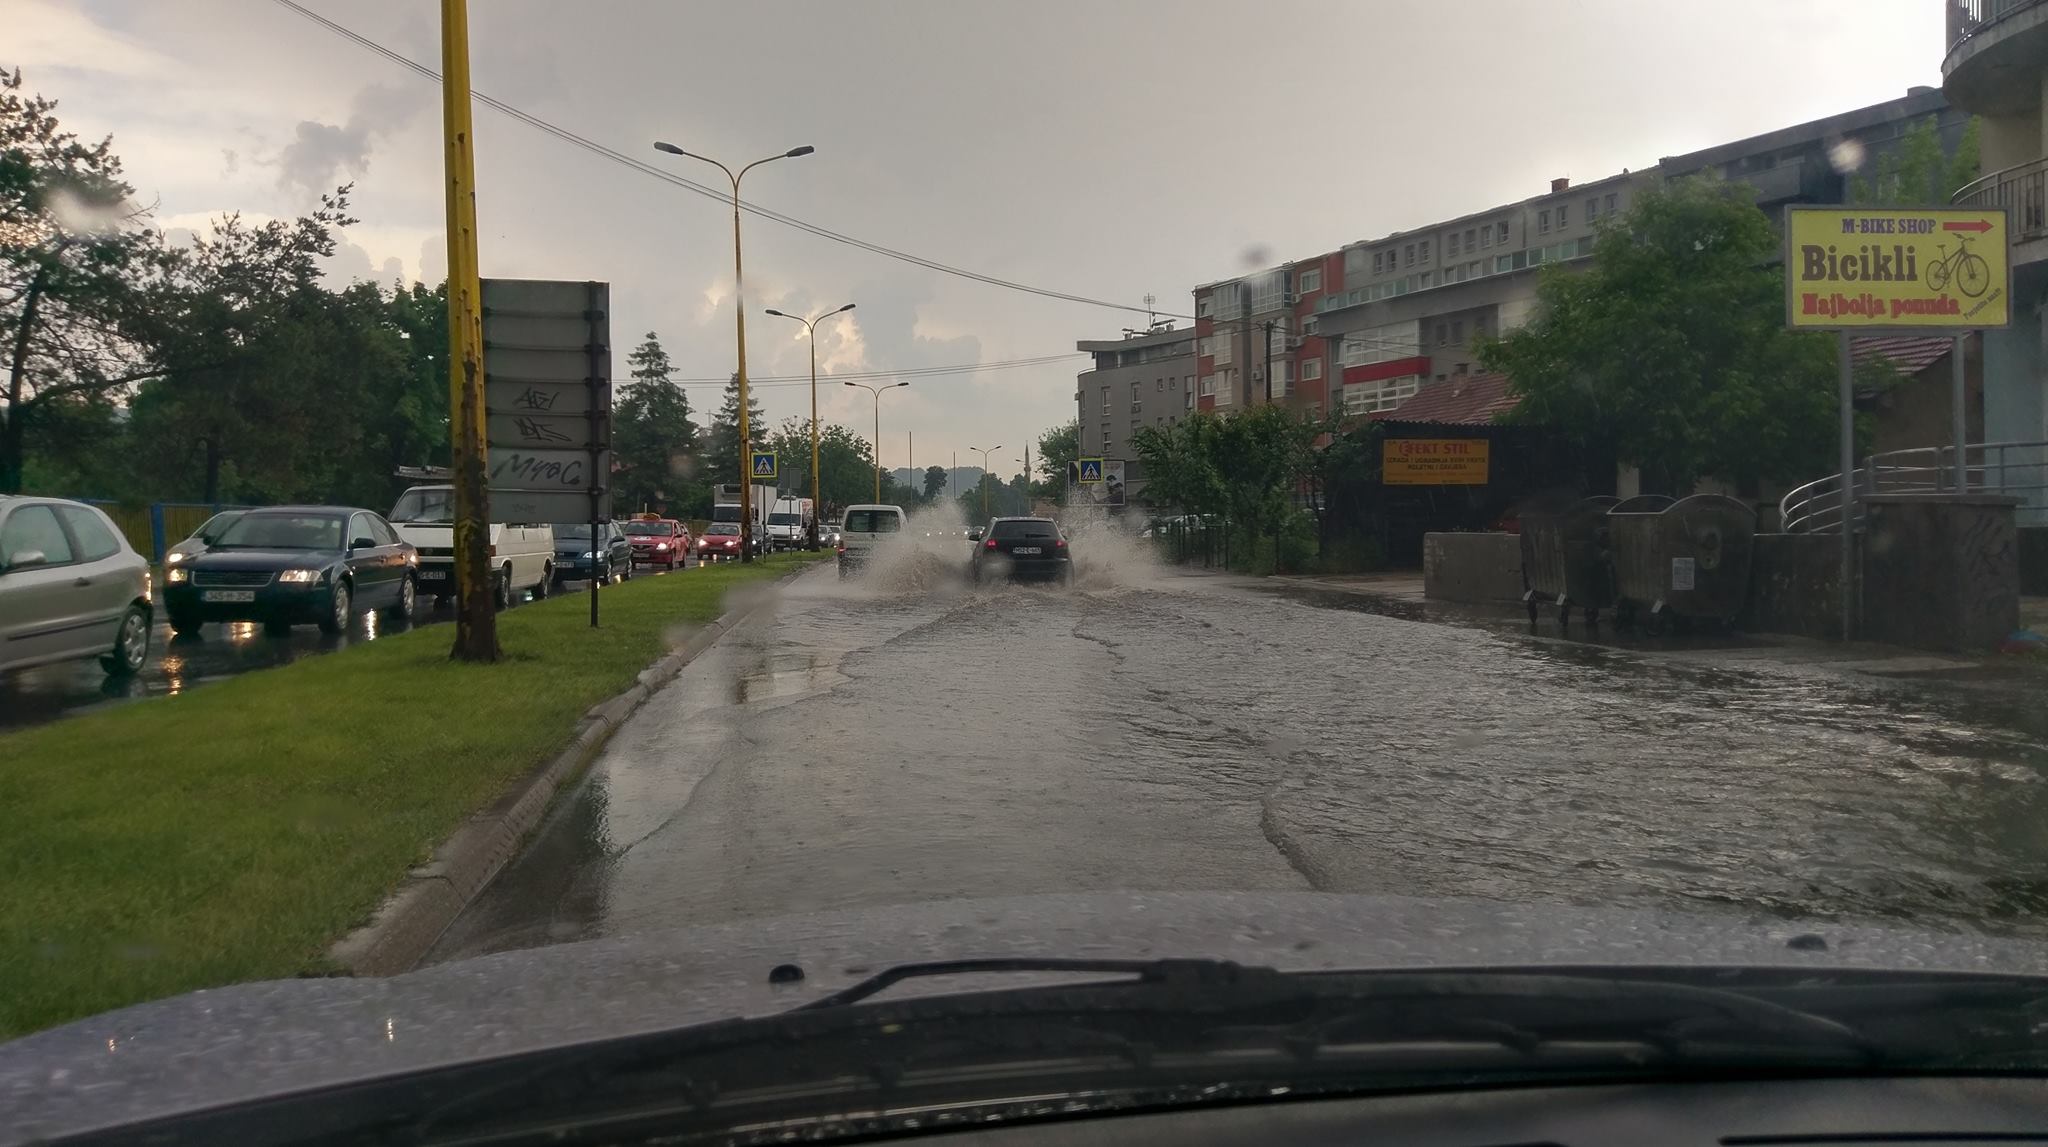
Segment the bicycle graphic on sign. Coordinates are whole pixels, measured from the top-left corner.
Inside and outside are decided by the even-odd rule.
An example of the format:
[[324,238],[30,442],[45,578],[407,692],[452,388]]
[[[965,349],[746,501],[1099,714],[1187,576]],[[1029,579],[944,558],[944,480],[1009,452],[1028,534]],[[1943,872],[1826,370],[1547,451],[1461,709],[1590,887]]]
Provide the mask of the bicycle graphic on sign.
[[[1930,263],[1924,276],[1928,288],[1938,292],[1944,290],[1952,280],[1960,292],[1968,297],[1975,298],[1982,295],[1990,284],[1990,269],[1987,261],[1981,256],[1968,251],[1969,238],[1958,235],[1956,251],[1943,255]],[[1937,247],[1941,251],[1946,252],[1946,247]]]

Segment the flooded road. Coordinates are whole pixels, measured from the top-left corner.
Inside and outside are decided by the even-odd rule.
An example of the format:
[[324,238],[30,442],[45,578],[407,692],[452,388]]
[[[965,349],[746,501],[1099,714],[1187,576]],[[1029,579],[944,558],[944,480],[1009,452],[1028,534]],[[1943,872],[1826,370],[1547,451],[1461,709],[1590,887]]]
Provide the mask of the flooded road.
[[820,569],[690,666],[622,729],[579,788],[563,797],[531,848],[446,935],[434,959],[744,917],[968,896],[1121,889],[1302,889],[1742,912],[1777,917],[1909,920],[1922,927],[2048,936],[2047,718],[2038,707],[1723,649],[1707,660],[1404,619],[1239,579],[1096,569],[1073,591],[1029,586],[973,590],[941,580],[885,587],[845,585]]

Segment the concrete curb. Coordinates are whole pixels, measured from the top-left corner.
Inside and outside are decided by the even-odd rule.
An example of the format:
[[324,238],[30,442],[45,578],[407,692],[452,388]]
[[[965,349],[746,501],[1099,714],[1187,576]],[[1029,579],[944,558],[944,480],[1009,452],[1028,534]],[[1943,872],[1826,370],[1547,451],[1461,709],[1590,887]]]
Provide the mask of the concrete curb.
[[[528,834],[539,825],[560,788],[583,771],[623,723],[652,695],[722,637],[749,621],[762,607],[757,604],[737,614],[728,613],[702,626],[686,643],[640,672],[634,686],[586,711],[570,744],[521,780],[495,802],[470,817],[436,848],[430,860],[410,871],[402,884],[384,901],[371,920],[329,947],[327,958],[350,975],[392,975],[412,969],[455,919],[519,852]],[[807,564],[768,584],[782,584],[815,567]]]

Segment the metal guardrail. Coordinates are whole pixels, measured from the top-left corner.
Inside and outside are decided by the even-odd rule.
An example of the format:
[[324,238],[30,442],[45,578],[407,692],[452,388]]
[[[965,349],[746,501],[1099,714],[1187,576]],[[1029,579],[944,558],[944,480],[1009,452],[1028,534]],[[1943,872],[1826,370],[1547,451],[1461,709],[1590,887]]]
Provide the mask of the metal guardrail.
[[2048,237],[2048,156],[1986,175],[1960,189],[1952,197],[1951,204],[1958,206],[1987,208],[1996,207],[2006,210],[2013,241],[2022,242]]
[[[1964,492],[2019,496],[2018,520],[2021,525],[2048,525],[2048,455],[2048,441],[1971,444],[1964,447]],[[1873,495],[1955,493],[1953,446],[1906,449],[1875,455],[1851,473],[1850,480],[1854,483],[1856,522],[1861,523],[1864,500]],[[1842,527],[1842,476],[1838,473],[1795,488],[1779,501],[1781,529],[1789,533],[1837,533]]]
[[1946,0],[1948,52],[1952,52],[1982,30],[2022,11],[2048,2],[2048,0]]

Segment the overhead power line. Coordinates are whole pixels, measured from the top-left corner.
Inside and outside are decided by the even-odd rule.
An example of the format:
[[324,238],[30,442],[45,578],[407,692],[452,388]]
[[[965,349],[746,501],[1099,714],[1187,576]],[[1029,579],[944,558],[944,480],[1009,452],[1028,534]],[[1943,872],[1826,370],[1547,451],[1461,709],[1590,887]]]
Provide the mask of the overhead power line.
[[[958,267],[854,237],[742,200],[740,208],[761,217],[831,241],[949,275],[1047,298],[1141,314],[1158,313],[1142,306],[1114,302],[1030,285]],[[641,173],[723,203],[731,203],[730,191],[702,184],[616,150],[473,89],[472,97],[494,110],[580,148]],[[307,8],[293,0],[275,0],[278,4],[323,28],[438,84],[441,80],[440,73]]]
[[[1083,356],[1077,352],[972,364],[959,364],[889,370],[870,370],[820,375],[817,381],[822,385],[853,381],[944,377],[1048,365]],[[808,386],[811,376],[805,375],[749,376],[749,386]],[[726,386],[731,377],[698,376],[671,379],[680,386]],[[632,380],[616,379],[622,383]]]

